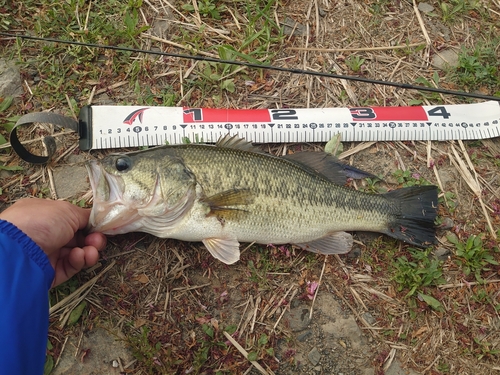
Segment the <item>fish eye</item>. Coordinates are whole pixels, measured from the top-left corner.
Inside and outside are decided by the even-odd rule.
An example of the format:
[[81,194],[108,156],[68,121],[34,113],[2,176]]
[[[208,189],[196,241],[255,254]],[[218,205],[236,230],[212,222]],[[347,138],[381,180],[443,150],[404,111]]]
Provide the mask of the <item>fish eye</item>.
[[116,160],[115,164],[116,170],[120,172],[125,171],[131,167],[131,162],[129,158],[127,157],[120,157]]

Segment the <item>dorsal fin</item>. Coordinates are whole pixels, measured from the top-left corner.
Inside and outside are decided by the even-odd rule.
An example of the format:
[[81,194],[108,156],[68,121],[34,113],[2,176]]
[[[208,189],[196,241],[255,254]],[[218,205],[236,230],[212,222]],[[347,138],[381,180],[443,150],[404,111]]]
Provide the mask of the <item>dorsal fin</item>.
[[374,177],[374,175],[343,163],[338,159],[332,155],[322,152],[303,151],[283,156],[283,158],[292,162],[300,166],[305,169],[319,174],[335,184],[342,185],[346,183],[347,178],[359,179],[369,177]]
[[244,151],[260,153],[264,153],[263,151],[256,147],[250,142],[236,134],[237,135],[230,135],[229,133],[224,136],[220,138],[216,143],[217,147],[229,148]]

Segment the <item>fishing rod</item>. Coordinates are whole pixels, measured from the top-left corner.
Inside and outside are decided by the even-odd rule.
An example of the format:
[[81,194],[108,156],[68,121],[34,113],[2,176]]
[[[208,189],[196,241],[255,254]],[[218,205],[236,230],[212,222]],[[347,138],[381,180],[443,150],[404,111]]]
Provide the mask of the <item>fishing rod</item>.
[[113,46],[100,44],[66,40],[55,38],[40,37],[22,34],[4,32],[0,32],[0,35],[5,37],[39,41],[87,47],[91,48],[112,50],[122,52],[142,53],[146,54],[169,57],[191,60],[223,64],[242,66],[250,68],[263,69],[305,75],[327,78],[340,79],[359,82],[395,87],[403,89],[423,91],[442,94],[488,100],[500,101],[500,96],[486,95],[461,91],[449,90],[397,82],[387,81],[355,76],[323,72],[318,72],[310,70],[294,68],[288,68],[267,64],[261,64],[245,61],[221,59],[207,56],[181,54],[170,52],[165,52],[118,46]]

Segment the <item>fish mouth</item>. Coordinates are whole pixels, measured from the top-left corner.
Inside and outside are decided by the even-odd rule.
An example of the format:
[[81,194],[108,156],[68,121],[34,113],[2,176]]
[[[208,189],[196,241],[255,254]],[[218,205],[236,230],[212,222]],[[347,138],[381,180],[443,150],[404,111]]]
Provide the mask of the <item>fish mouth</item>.
[[87,227],[88,232],[98,232],[111,235],[125,233],[130,231],[130,225],[136,221],[137,217],[137,211],[130,208],[123,199],[124,185],[123,181],[120,177],[107,173],[98,161],[93,160],[86,163],[85,166],[87,170],[93,195],[93,204]]

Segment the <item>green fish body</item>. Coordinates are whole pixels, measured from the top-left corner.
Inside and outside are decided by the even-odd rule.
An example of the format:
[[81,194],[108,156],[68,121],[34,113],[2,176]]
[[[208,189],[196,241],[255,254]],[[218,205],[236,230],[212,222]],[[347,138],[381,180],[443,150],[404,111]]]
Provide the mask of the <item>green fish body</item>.
[[399,189],[382,195],[364,193],[342,186],[345,180],[344,167],[327,154],[303,152],[289,158],[278,157],[254,151],[246,142],[234,137],[226,137],[214,145],[184,145],[166,146],[123,154],[112,154],[100,161],[94,161],[87,165],[95,198],[90,220],[91,230],[109,234],[118,234],[136,231],[150,233],[159,237],[191,241],[202,241],[213,256],[230,265],[239,260],[239,242],[253,242],[265,244],[278,244],[291,243],[307,250],[326,254],[347,253],[353,245],[352,236],[344,231],[360,230],[383,233],[417,246],[425,246],[434,242],[437,199],[437,187],[428,186]]

